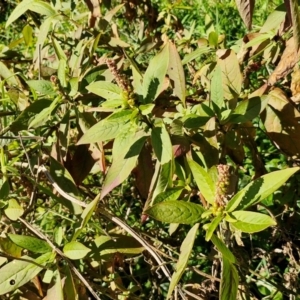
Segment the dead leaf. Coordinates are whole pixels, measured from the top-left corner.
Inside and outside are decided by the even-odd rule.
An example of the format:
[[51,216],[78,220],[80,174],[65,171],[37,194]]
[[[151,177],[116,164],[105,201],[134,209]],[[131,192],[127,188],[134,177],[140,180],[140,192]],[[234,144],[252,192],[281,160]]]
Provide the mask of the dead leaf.
[[276,88],[270,92],[268,96],[268,105],[266,109],[262,114],[262,118],[267,133],[269,137],[274,143],[282,152],[288,156],[295,158],[300,158],[300,141],[299,137],[300,127],[300,113],[289,100],[281,89]]
[[251,29],[253,12],[255,1],[256,0],[236,0],[236,4],[239,12],[248,30],[250,30]]
[[291,82],[291,86],[290,88],[293,96],[291,98],[292,101],[295,102],[300,102],[300,70],[298,67],[296,70],[295,69],[291,75],[292,79]]
[[273,72],[270,76],[268,80],[268,84],[269,86],[273,86],[278,81],[286,76],[292,71],[299,59],[299,55],[300,51],[296,52],[295,49],[295,43],[294,38],[290,38],[286,43],[286,47],[279,62],[277,66]]
[[98,18],[101,16],[100,5],[99,0],[85,0],[85,2],[87,5],[91,13],[91,16],[89,22],[89,27],[92,28],[95,26],[96,20]]

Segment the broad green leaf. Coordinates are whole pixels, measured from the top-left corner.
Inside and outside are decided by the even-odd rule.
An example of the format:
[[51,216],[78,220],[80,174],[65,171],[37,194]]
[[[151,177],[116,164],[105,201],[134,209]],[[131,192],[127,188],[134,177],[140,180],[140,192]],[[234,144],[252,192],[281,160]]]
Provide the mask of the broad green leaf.
[[145,104],[153,102],[161,92],[161,91],[168,68],[169,62],[169,42],[163,48],[161,52],[158,53],[155,57],[151,59],[148,67],[144,75],[143,84],[143,104]]
[[160,203],[158,202],[168,201],[177,200],[181,194],[184,188],[182,187],[175,187],[173,188],[167,189],[167,190],[157,195],[153,201],[153,204]]
[[199,222],[198,224],[196,224],[190,229],[183,242],[180,249],[180,253],[177,264],[176,265],[176,271],[173,273],[168,292],[167,297],[167,299],[169,299],[175,288],[182,276],[188,263],[189,258],[191,254],[198,230],[199,226]]
[[41,126],[45,124],[48,120],[52,112],[56,107],[58,105],[59,99],[60,98],[57,98],[51,102],[50,106],[45,108],[30,119],[28,126],[28,128],[36,128]]
[[286,16],[286,8],[285,4],[281,4],[270,14],[268,15],[267,19],[264,24],[260,30],[261,33],[267,33],[272,32],[270,31],[276,32],[279,27],[284,20]]
[[20,258],[22,255],[23,248],[22,248],[18,246],[9,239],[10,238],[4,237],[0,237],[0,250],[6,254],[10,255],[17,258]]
[[253,12],[255,3],[255,0],[236,0],[236,4],[239,12],[248,30],[250,30],[251,29]]
[[234,263],[235,263],[236,260],[233,254],[227,247],[222,240],[220,240],[214,233],[211,237],[211,240],[216,247],[218,251],[222,254],[222,257],[227,259],[229,262]]
[[222,266],[222,271],[220,289],[220,300],[236,300],[237,298],[237,293],[239,282],[239,278],[238,273],[235,266],[230,261],[223,257]]
[[90,203],[88,205],[84,210],[81,216],[81,223],[79,228],[76,228],[73,236],[71,241],[75,241],[85,227],[92,216],[94,211],[97,206],[100,197],[100,193],[99,195],[97,195],[95,199]]
[[270,195],[278,189],[295,173],[299,170],[299,167],[292,168],[288,168],[283,170],[276,171],[269,174],[263,176],[253,181],[240,191],[230,200],[226,206],[226,212],[232,212],[237,208],[241,210],[245,209],[251,206],[260,202]]
[[51,252],[52,248],[49,246],[47,242],[37,238],[29,236],[13,234],[8,234],[8,236],[12,242],[21,247],[35,253],[39,253],[43,254],[44,253]]
[[82,74],[80,74],[81,70],[81,66],[82,58],[85,52],[85,49],[87,45],[87,43],[83,43],[86,41],[83,39],[81,39],[76,46],[76,48],[72,51],[72,55],[68,64],[72,72],[72,76],[74,77],[78,77]]
[[48,95],[54,92],[53,85],[50,81],[44,80],[29,80],[26,82],[29,86],[29,87],[38,92],[45,95]]
[[208,241],[210,240],[212,236],[215,231],[215,230],[221,221],[222,221],[223,217],[222,215],[218,215],[220,216],[216,216],[209,225],[206,231],[206,233],[205,240]]
[[215,190],[215,186],[208,172],[194,161],[190,159],[188,159],[188,163],[193,175],[195,181],[201,193],[204,197],[208,203],[213,204],[215,201],[215,194],[216,194]]
[[[276,225],[276,221],[269,216],[267,215],[255,212],[247,211],[235,211],[230,214],[230,216],[236,221],[231,223],[231,225],[242,232],[251,233],[262,231],[268,227]],[[229,221],[232,219],[226,219]]]
[[14,132],[17,132],[23,130],[27,130],[28,128],[28,124],[30,119],[42,111],[50,106],[52,102],[51,100],[41,99],[43,100],[38,100],[34,102],[22,112],[12,124],[10,124],[10,130]]
[[[3,295],[12,291],[22,286],[28,282],[36,276],[43,268],[36,265],[36,264],[19,260],[15,260],[8,263],[0,269],[0,295]],[[31,260],[36,263],[44,266],[48,262],[53,260],[54,253],[48,252],[34,260],[27,256],[23,256],[24,259]]]
[[145,135],[141,137],[138,133],[136,136],[133,136],[134,139],[128,143],[126,149],[120,157],[114,157],[112,165],[109,169],[103,184],[102,187],[101,195],[100,199],[102,199],[114,188],[123,182],[131,173],[137,162],[138,156],[145,142],[146,138]]
[[175,45],[173,43],[169,42],[169,62],[168,71],[167,73],[172,81],[172,85],[174,85],[174,92],[177,97],[181,100],[184,106],[185,106],[186,89],[185,88],[185,76],[181,60]]
[[[63,166],[53,158],[51,156],[50,161],[50,174],[61,189],[68,194],[76,198],[78,197],[79,193],[77,188],[72,177],[66,168]],[[65,199],[72,208],[74,214],[81,214],[82,212],[82,208],[78,204],[72,203],[71,202],[71,205],[69,200]]]
[[22,34],[25,42],[27,46],[30,46],[32,43],[32,36],[33,32],[32,27],[28,24],[26,25],[25,25],[22,31]]
[[91,250],[81,243],[76,241],[72,241],[72,242],[66,244],[63,249],[64,254],[69,258],[75,260],[84,258]]
[[59,42],[52,36],[52,41],[55,52],[58,58],[58,60],[63,60],[67,61],[68,59],[66,55],[61,47]]
[[90,84],[86,87],[87,90],[107,100],[122,100],[122,89],[120,88],[116,85],[110,82],[102,81],[97,81]]
[[31,5],[28,9],[39,14],[47,16],[53,16],[58,13],[53,9],[49,3],[43,1],[37,0],[33,0]]
[[35,0],[25,0],[20,2],[12,12],[9,17],[6,23],[6,28],[17,19],[22,15],[30,8],[34,1]]
[[197,129],[200,127],[204,126],[208,121],[211,117],[209,116],[200,116],[196,114],[189,114],[182,118],[182,121],[185,128],[192,129],[196,128]]
[[40,49],[42,49],[45,41],[47,39],[48,33],[51,29],[51,24],[60,21],[57,19],[55,19],[55,15],[54,17],[50,17],[46,18],[39,28],[38,39],[36,43],[36,47],[34,55],[34,62],[38,57]]
[[24,210],[15,199],[10,199],[8,202],[8,206],[4,211],[4,212],[8,218],[14,221],[16,221],[24,212]]
[[112,114],[107,118],[99,122],[93,126],[88,130],[84,134],[78,142],[77,144],[83,144],[94,143],[108,140],[113,139],[117,136],[120,130],[130,119],[132,112],[131,110],[123,110]]
[[212,101],[220,108],[222,108],[224,104],[224,98],[222,82],[222,71],[220,66],[218,65],[216,65],[211,81],[211,92],[210,96]]
[[64,300],[64,296],[62,286],[62,282],[59,270],[57,268],[53,274],[52,281],[53,279],[54,283],[50,288],[48,288],[46,297],[45,298],[50,300],[51,299],[60,300]]
[[162,165],[167,163],[171,161],[173,157],[172,145],[170,137],[163,123],[161,127],[154,127],[151,132],[151,139],[153,148],[156,156]]
[[229,118],[228,122],[233,123],[244,123],[248,121],[251,121],[261,113],[266,107],[268,103],[268,97],[263,96],[262,98],[258,97],[256,97],[244,100],[238,104],[238,105],[234,110],[232,114]]
[[112,254],[117,253],[122,253],[128,255],[137,255],[144,251],[145,249],[136,239],[130,236],[122,235],[117,235],[112,237],[114,238],[104,235],[103,236],[99,236],[95,238],[94,242],[97,249],[97,250],[93,252],[97,254],[95,254],[95,259],[102,258],[109,256]]
[[10,15],[6,23],[6,28],[28,10],[30,10],[43,15],[50,16],[56,14],[56,11],[52,8],[50,4],[39,0],[25,0],[20,3],[17,6]]
[[64,269],[64,273],[66,277],[65,279],[65,283],[63,287],[65,294],[65,300],[70,300],[79,299],[77,292],[77,289],[74,281],[73,276],[75,276],[71,271],[69,265],[65,265]]
[[217,64],[222,70],[222,82],[224,98],[227,100],[231,100],[239,95],[241,91],[243,78],[242,79],[242,75],[237,57],[233,50],[221,50],[217,50],[217,57],[218,55]]
[[7,82],[11,85],[17,86],[18,84],[17,80],[16,79],[14,74],[9,70],[5,64],[0,61],[0,77],[4,78]]
[[[174,162],[172,161],[168,162],[168,163],[158,166],[159,170],[158,176],[154,191],[153,192],[153,198],[152,202],[156,197],[157,195],[163,192],[170,186],[171,186],[172,181],[172,177],[174,173],[175,169]],[[159,161],[157,161],[157,164],[159,164]]]
[[0,190],[0,199],[2,199],[2,200],[7,198],[9,194],[10,190],[9,180],[8,182],[7,178],[4,182],[2,180],[2,184]]
[[58,245],[60,246],[62,242],[63,238],[63,230],[62,226],[59,226],[54,229],[53,239],[54,237],[54,242]]
[[65,88],[66,86],[67,88],[67,80],[66,76],[67,70],[67,63],[65,59],[60,59],[59,62],[58,67],[57,76],[59,80],[60,85]]
[[190,53],[186,55],[182,61],[182,65],[184,65],[194,60],[199,57],[203,54],[210,52],[211,50],[210,48],[205,46],[206,47],[201,47]]
[[203,207],[199,204],[191,203],[183,201],[165,201],[167,202],[162,202],[154,205],[146,210],[144,213],[157,220],[168,223],[192,224],[199,222],[201,218],[201,216],[204,211]]
[[209,44],[211,47],[215,47],[215,49],[218,45],[218,40],[219,36],[218,35],[215,31],[211,31],[209,34],[208,38]]

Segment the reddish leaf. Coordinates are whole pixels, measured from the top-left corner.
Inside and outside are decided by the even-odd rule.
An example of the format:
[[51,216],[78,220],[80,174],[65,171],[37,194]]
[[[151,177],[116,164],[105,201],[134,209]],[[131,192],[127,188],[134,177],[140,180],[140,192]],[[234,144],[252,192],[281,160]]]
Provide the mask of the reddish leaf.
[[251,29],[253,12],[255,1],[256,0],[236,0],[236,4],[238,8],[238,10],[248,30],[250,30]]
[[136,179],[135,181],[135,185],[143,199],[147,199],[151,182],[154,172],[154,168],[151,155],[150,146],[148,145],[144,145],[139,156],[138,161],[137,167],[133,170],[133,173]]

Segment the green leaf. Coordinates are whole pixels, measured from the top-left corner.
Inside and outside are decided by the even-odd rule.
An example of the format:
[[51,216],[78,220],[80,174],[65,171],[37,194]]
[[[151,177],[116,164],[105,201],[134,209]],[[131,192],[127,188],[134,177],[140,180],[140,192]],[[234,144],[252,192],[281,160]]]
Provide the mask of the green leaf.
[[14,257],[19,258],[23,255],[22,254],[23,249],[12,242],[9,238],[5,237],[0,237],[0,250],[6,254],[10,255]]
[[102,81],[97,81],[90,84],[86,87],[87,90],[107,100],[122,100],[122,89],[120,88],[116,85],[110,82]]
[[46,298],[47,299],[64,300],[64,296],[62,286],[62,282],[60,274],[58,269],[57,268],[53,274],[53,278],[51,279],[55,282],[54,283],[50,288],[48,288],[46,297],[44,299]]
[[10,199],[8,202],[8,206],[4,211],[4,212],[8,218],[14,221],[16,221],[24,212],[24,210],[18,203],[15,199]]
[[221,68],[222,72],[222,82],[224,98],[229,101],[235,98],[239,95],[241,91],[243,78],[240,69],[239,63],[236,55],[233,50],[226,50],[222,49],[217,51],[217,57],[218,55],[217,64]]
[[220,240],[214,233],[211,237],[211,240],[221,254],[222,254],[223,258],[226,258],[229,262],[234,263],[235,263],[236,260],[234,256],[230,250],[227,247],[222,240]]
[[283,170],[276,171],[269,174],[263,176],[253,181],[240,191],[230,200],[226,206],[226,211],[231,212],[237,208],[241,210],[245,209],[251,206],[260,202],[270,195],[278,189],[295,173],[299,170],[299,167],[292,168],[288,168]]
[[12,242],[21,247],[35,253],[39,253],[43,254],[44,253],[51,252],[52,248],[48,245],[48,243],[40,239],[34,237],[22,235],[12,234],[8,234],[8,236]]
[[237,272],[236,268],[230,261],[223,257],[222,268],[221,282],[220,289],[220,300],[236,300],[237,298],[237,293],[239,282],[238,272]]
[[71,241],[75,241],[85,227],[92,216],[97,205],[100,197],[100,193],[99,195],[97,195],[95,199],[90,203],[88,205],[84,210],[81,216],[81,223],[79,228],[76,228],[76,229],[73,236]]
[[183,242],[180,249],[180,253],[177,264],[176,265],[176,271],[173,273],[171,281],[169,287],[167,297],[167,299],[169,299],[176,286],[180,280],[183,274],[188,263],[189,258],[191,254],[196,236],[198,231],[199,226],[199,222],[198,224],[196,224],[190,229]]
[[[0,269],[0,295],[3,295],[12,291],[22,286],[28,282],[36,276],[43,268],[37,265],[32,263],[19,260],[15,260],[6,264],[6,265]],[[22,258],[29,260],[44,266],[48,262],[52,260],[54,255],[52,252],[47,252],[49,253],[44,254],[36,259],[34,260],[27,256],[23,256]]]
[[146,71],[144,75],[143,86],[143,104],[145,104],[153,102],[161,92],[161,91],[168,68],[169,62],[169,42],[163,48],[161,52],[160,52],[153,58],[152,58]]
[[145,142],[146,138],[145,135],[141,137],[140,133],[133,136],[131,141],[127,140],[127,145],[124,145],[123,149],[120,153],[120,149],[118,149],[119,157],[113,154],[114,157],[112,165],[109,169],[106,177],[102,187],[101,195],[100,200],[104,197],[117,186],[122,183],[126,179],[127,179],[131,172],[135,166],[140,152]]
[[58,105],[59,99],[60,98],[57,98],[51,102],[50,106],[45,108],[30,119],[30,121],[28,125],[28,128],[36,128],[44,125],[48,120],[52,112],[56,107]]
[[236,219],[231,224],[232,226],[241,231],[247,233],[252,233],[261,231],[267,228],[267,227],[276,225],[276,221],[269,216],[267,215],[255,212],[247,211],[235,211],[230,214],[230,218],[231,219],[224,219],[231,223],[232,219],[231,218]]
[[220,216],[216,216],[209,225],[206,231],[206,233],[205,240],[208,241],[210,240],[215,230],[221,221],[222,221],[223,217],[221,214]]
[[2,180],[2,184],[0,190],[0,199],[2,199],[2,200],[7,198],[9,194],[10,190],[9,180],[8,182],[7,178],[4,182]]
[[96,259],[100,258],[100,259],[111,254],[118,253],[122,253],[128,255],[137,255],[144,251],[146,249],[142,246],[141,246],[139,242],[134,238],[130,236],[120,235],[118,235],[111,237],[104,235],[103,236],[99,236],[95,238],[94,242],[97,249],[97,250],[93,252],[96,253],[95,258]]
[[215,186],[213,181],[208,172],[194,161],[190,159],[188,159],[188,163],[191,170],[194,178],[199,189],[201,193],[204,197],[208,203],[213,204],[215,201]]
[[238,105],[233,112],[228,121],[231,123],[244,123],[252,120],[256,117],[264,110],[268,103],[268,97],[263,96],[262,98],[258,97],[256,97],[244,100],[238,104]]
[[158,178],[156,183],[155,188],[153,192],[153,199],[155,199],[157,195],[163,192],[170,186],[171,186],[172,181],[172,177],[174,173],[175,169],[174,162],[172,161],[162,165],[159,165],[159,161],[157,161],[158,167],[159,168],[158,172]]
[[45,2],[38,0],[25,0],[20,3],[17,6],[13,11],[9,17],[6,23],[6,28],[28,10],[30,10],[43,15],[50,16],[55,15],[56,11],[51,7],[51,5]]
[[107,118],[99,122],[90,128],[81,138],[78,142],[77,145],[99,142],[115,138],[118,134],[120,130],[130,119],[132,112],[131,110],[123,110],[112,114]]
[[208,38],[209,44],[212,47],[217,47],[218,45],[218,35],[215,31],[211,31],[209,34]]
[[5,64],[0,61],[0,77],[4,78],[7,82],[11,85],[17,86],[18,84],[17,80],[16,79],[14,74],[7,68]]
[[31,46],[32,42],[32,35],[33,31],[31,26],[28,24],[26,25],[25,25],[22,31],[22,34],[25,42],[27,46]]
[[52,41],[55,52],[59,60],[63,60],[67,61],[68,59],[66,55],[61,47],[59,42],[52,36]]
[[34,102],[22,112],[12,124],[10,124],[10,130],[14,132],[17,132],[23,130],[27,130],[28,128],[28,123],[30,119],[42,111],[50,106],[52,102],[51,100],[42,99]]
[[57,75],[58,78],[61,86],[65,88],[66,86],[67,88],[67,81],[66,77],[67,69],[67,64],[66,60],[62,59],[59,60]]
[[144,213],[157,220],[168,223],[192,224],[199,222],[201,218],[201,216],[204,211],[203,207],[200,205],[183,201],[165,201],[167,202],[162,202],[155,205],[147,209]]
[[174,85],[174,92],[177,97],[181,100],[184,106],[185,106],[186,89],[185,88],[185,76],[181,60],[175,45],[173,43],[169,42],[169,64],[167,73],[172,81],[172,85]]
[[[76,198],[78,197],[79,193],[77,188],[72,177],[68,171],[67,169],[54,159],[54,158],[50,157],[50,174],[61,189],[68,194]],[[63,200],[67,201],[68,205],[64,204],[65,206],[70,207],[70,205],[72,209],[74,214],[80,214],[82,213],[82,209],[79,205],[74,203],[70,203],[70,201],[66,199]]]
[[153,148],[156,156],[162,165],[167,163],[171,161],[173,157],[172,145],[170,137],[163,123],[161,127],[154,127],[151,132],[151,139]]
[[45,95],[48,95],[54,92],[53,85],[50,81],[44,80],[29,80],[26,82],[29,86],[29,87],[38,92]]
[[224,104],[224,99],[222,81],[222,71],[220,66],[218,65],[216,65],[211,81],[211,94],[210,96],[212,101],[220,108],[222,108]]
[[81,243],[76,241],[72,241],[72,242],[66,244],[63,249],[64,254],[69,258],[72,259],[76,260],[77,259],[81,259],[85,257],[91,250]]
[[178,199],[178,198],[181,194],[184,188],[182,187],[175,187],[173,188],[167,189],[167,190],[163,192],[158,194],[153,201],[153,204],[159,203],[165,201],[173,201]]
[[182,65],[184,65],[194,60],[203,54],[213,51],[210,48],[205,46],[206,47],[201,47],[190,53],[186,55],[182,61]]

